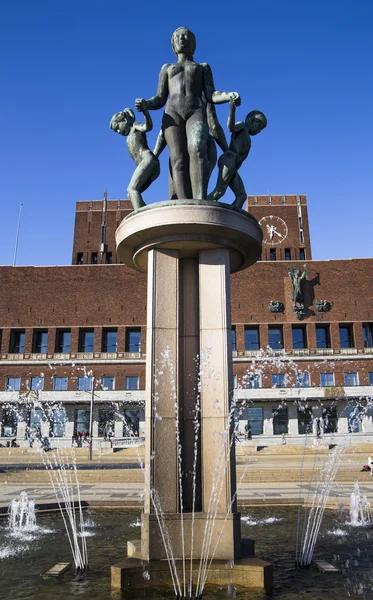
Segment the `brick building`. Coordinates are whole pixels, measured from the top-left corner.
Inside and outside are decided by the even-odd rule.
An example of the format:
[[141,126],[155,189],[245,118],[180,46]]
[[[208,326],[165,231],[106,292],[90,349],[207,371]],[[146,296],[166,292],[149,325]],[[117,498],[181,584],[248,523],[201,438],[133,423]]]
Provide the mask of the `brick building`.
[[[146,345],[146,276],[119,263],[116,253],[114,233],[121,220],[131,211],[130,202],[122,200],[77,202],[72,265],[49,267],[0,267],[0,443],[4,444],[13,438],[26,446],[25,431],[55,437],[53,444],[69,445],[75,432],[89,429],[90,404],[94,387],[93,432],[95,446],[127,445],[128,427],[141,439],[144,433],[144,400]],[[306,196],[249,196],[247,209],[261,224],[264,237],[262,260],[248,270],[231,275],[232,313],[232,344],[235,391],[240,434],[250,431],[261,445],[280,443],[284,432],[288,443],[304,443],[304,435],[323,435],[330,442],[350,431],[357,441],[370,441],[373,431],[369,403],[373,381],[373,259],[312,261]],[[306,264],[307,278],[302,282],[304,312],[294,311],[289,267],[304,269]]]

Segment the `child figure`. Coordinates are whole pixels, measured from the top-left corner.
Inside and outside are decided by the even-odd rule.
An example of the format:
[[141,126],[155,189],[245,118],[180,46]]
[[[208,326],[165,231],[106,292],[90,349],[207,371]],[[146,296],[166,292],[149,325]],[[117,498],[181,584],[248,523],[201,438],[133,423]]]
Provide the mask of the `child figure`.
[[251,140],[250,136],[257,134],[265,128],[267,124],[267,120],[264,114],[260,111],[251,111],[247,116],[244,122],[235,123],[235,115],[236,107],[235,103],[231,100],[227,127],[232,134],[229,148],[218,160],[219,173],[215,189],[208,195],[208,199],[218,201],[225,193],[229,185],[235,195],[235,200],[232,205],[235,209],[241,209],[247,197],[243,182],[237,172],[248,155],[251,147]]
[[160,174],[160,167],[158,159],[149,148],[147,142],[146,133],[153,128],[153,123],[144,101],[141,108],[145,118],[145,123],[135,122],[135,116],[133,111],[129,107],[115,114],[110,121],[110,128],[122,135],[127,137],[127,146],[130,156],[135,162],[137,166],[127,189],[128,197],[132,204],[134,211],[146,205],[141,195]]

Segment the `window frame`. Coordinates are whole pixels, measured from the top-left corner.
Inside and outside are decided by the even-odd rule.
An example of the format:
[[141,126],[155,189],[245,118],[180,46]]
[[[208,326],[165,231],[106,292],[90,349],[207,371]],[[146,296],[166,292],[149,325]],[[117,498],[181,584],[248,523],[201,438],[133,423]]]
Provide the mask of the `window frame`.
[[[271,325],[269,326],[268,327],[268,344],[272,351],[273,350],[283,350],[284,348],[283,327],[282,325]],[[278,330],[280,335],[280,337],[279,341],[275,342],[271,342],[270,337],[270,332],[276,332],[274,331]],[[279,346],[273,345],[271,344],[279,344]]]
[[359,385],[359,378],[358,373],[359,372],[356,371],[352,372],[344,372],[344,386],[350,387]]
[[[316,348],[319,349],[330,349],[331,347],[330,329],[330,325],[328,324],[317,324],[315,330],[316,328],[315,334],[316,332]],[[325,342],[322,340],[318,340],[318,336],[317,332],[319,331],[325,331],[326,335]],[[327,345],[322,345],[324,343]]]
[[[339,324],[339,337],[340,347],[341,349],[345,349],[354,348],[355,346],[354,342],[353,329],[351,324]],[[347,330],[345,331],[349,333],[348,334],[345,341],[342,339],[342,330]]]
[[[298,349],[307,349],[308,347],[306,326],[302,325],[292,325],[292,348],[297,350]],[[303,345],[299,346],[300,345],[295,345],[294,340],[294,332],[296,331],[301,331],[303,335],[301,336],[303,337],[302,342]]]
[[[12,392],[16,391],[20,391],[21,385],[21,377],[7,377],[6,386],[6,391]],[[19,382],[13,387],[11,387],[9,382],[11,381],[9,380],[13,380]],[[18,388],[17,386],[18,384]]]
[[[324,373],[320,373],[320,387],[335,387],[335,382],[334,373],[332,372],[326,372]],[[325,380],[326,378],[327,383],[322,384],[323,378],[323,376],[326,376]],[[331,376],[331,379],[332,383],[329,382],[330,378],[329,376]]]
[[[43,391],[44,387],[44,377],[42,376],[32,376],[30,379],[30,391]],[[39,385],[37,384],[41,382],[41,384]]]
[[[81,328],[79,331],[79,349],[78,351],[82,353],[90,353],[94,352],[94,343],[95,333],[94,328]],[[86,344],[85,338],[88,334],[92,334],[92,343],[90,344]]]
[[[33,333],[32,348],[32,352],[36,354],[47,354],[48,350],[48,329],[35,329]],[[44,342],[43,341],[43,336],[46,336]]]
[[[286,388],[286,382],[287,384],[286,378],[286,374],[284,373],[278,373],[274,374],[271,374],[271,378],[272,388]],[[277,382],[276,380],[277,377]]]
[[[140,389],[140,376],[126,375],[125,378],[125,390],[128,391],[135,391]],[[137,381],[137,387],[132,387],[130,384],[130,380],[134,380],[136,379]]]
[[[100,389],[104,391],[115,391],[115,376],[106,375],[102,375],[101,378],[100,385]],[[110,384],[109,386],[105,386],[104,384],[104,380],[106,381],[110,380]]]
[[[53,379],[53,390],[56,391],[67,391],[68,389],[68,377],[66,376],[55,376]],[[60,382],[60,386],[55,387],[58,380]]]
[[[56,338],[55,349],[56,353],[70,353],[71,351],[71,329],[67,328],[66,329],[62,328],[57,328],[56,333]],[[69,336],[69,343],[65,345],[63,337],[66,334],[70,335]]]
[[[91,376],[78,376],[77,379],[77,391],[85,392],[89,391],[90,393],[92,390],[93,377]],[[87,387],[87,383],[89,380],[89,387]]]
[[[118,349],[118,329],[116,328],[104,328],[102,331],[102,352],[111,353],[117,353]],[[111,334],[115,334],[115,344],[109,344],[108,341],[108,336]]]
[[[125,333],[125,352],[132,353],[141,353],[142,339],[142,334],[141,327],[127,327]],[[139,335],[139,339],[138,343],[131,343],[130,336],[134,333]]]
[[[24,354],[25,343],[26,333],[25,329],[11,329],[10,335],[9,346],[9,354]],[[22,342],[16,337],[17,336],[22,336]],[[18,339],[18,343],[16,343],[16,339]]]
[[[255,326],[245,326],[244,331],[244,345],[245,351],[256,351],[260,350],[260,330],[258,325],[253,325]],[[247,338],[247,332],[251,331],[256,333],[257,341],[253,342],[249,341]]]

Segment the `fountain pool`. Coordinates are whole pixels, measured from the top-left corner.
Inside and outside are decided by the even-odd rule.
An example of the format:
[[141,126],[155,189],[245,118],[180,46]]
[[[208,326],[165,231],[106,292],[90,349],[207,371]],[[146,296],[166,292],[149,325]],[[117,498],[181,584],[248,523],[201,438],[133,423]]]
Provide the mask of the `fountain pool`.
[[[349,512],[340,513],[326,509],[315,551],[315,558],[329,561],[342,570],[341,574],[333,575],[320,573],[313,566],[309,569],[296,569],[294,565],[297,518],[297,507],[253,507],[242,512],[242,531],[244,536],[256,539],[256,555],[274,563],[274,590],[270,597],[262,590],[237,591],[233,588],[214,591],[206,591],[203,596],[206,600],[238,597],[243,600],[266,600],[270,598],[282,600],[294,600],[304,596],[312,600],[340,600],[347,598],[354,600],[370,600],[373,596],[373,560],[371,553],[373,530],[369,527],[353,527],[349,521]],[[123,540],[140,537],[139,513],[132,513],[119,509],[91,509],[86,512],[86,533],[90,564],[88,576],[83,582],[73,581],[74,573],[72,568],[59,579],[43,580],[39,575],[56,563],[62,561],[71,561],[71,551],[60,513],[37,514],[37,525],[32,536],[15,540],[5,518],[0,522],[0,560],[1,598],[16,600],[64,600],[84,596],[94,600],[120,600],[124,597],[120,591],[110,591],[110,566],[123,558],[124,547]],[[170,596],[154,593],[153,598],[159,600]],[[144,597],[137,594],[132,598]]]

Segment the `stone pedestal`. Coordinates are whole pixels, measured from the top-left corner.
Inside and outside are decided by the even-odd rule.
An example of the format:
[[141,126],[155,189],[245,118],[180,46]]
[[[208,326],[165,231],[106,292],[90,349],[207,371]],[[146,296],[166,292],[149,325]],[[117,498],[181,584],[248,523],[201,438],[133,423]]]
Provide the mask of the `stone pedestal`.
[[[223,204],[204,201],[168,201],[141,209],[123,219],[116,233],[117,251],[120,258],[127,266],[148,273],[147,326],[146,416],[145,474],[146,488],[141,543],[137,557],[144,561],[166,560],[168,552],[163,542],[160,527],[171,541],[173,558],[180,559],[192,556],[197,562],[204,552],[207,557],[227,561],[241,558],[240,516],[236,511],[235,456],[231,436],[234,419],[231,414],[232,386],[232,356],[230,290],[230,273],[252,265],[260,257],[262,233],[255,219],[243,211],[235,211]],[[113,576],[113,585],[122,577]]]

